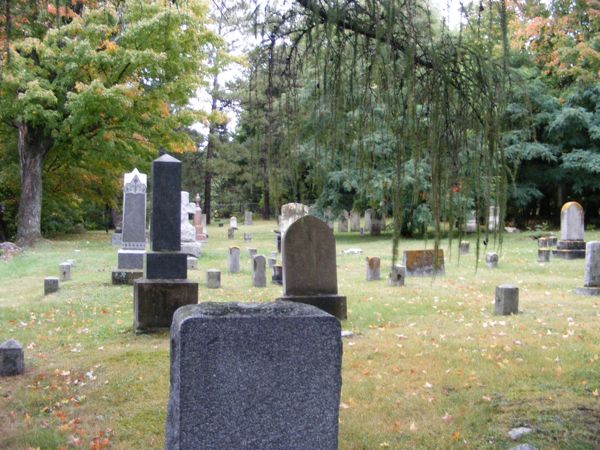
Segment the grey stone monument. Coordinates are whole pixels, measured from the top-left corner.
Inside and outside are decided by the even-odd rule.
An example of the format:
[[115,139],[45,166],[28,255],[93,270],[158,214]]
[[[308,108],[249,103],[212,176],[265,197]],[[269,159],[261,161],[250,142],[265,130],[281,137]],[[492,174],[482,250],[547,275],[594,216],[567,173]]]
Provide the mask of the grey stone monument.
[[145,277],[134,280],[134,331],[139,332],[147,332],[170,327],[174,311],[181,306],[198,303],[198,283],[187,280],[187,255],[181,251],[181,162],[167,154],[153,161],[152,168],[152,178],[153,182],[151,220],[151,251],[146,252]]
[[489,206],[488,228],[489,231],[494,231],[499,227],[500,221],[500,207],[496,205]]
[[207,288],[213,289],[217,289],[221,287],[221,273],[219,270],[215,269],[208,269],[206,273],[206,282]]
[[181,251],[186,254],[197,258],[200,256],[201,250],[201,243],[196,240],[197,230],[195,226],[190,223],[189,217],[192,213],[195,217],[197,206],[195,203],[190,202],[189,192],[185,191],[181,191],[181,200],[180,217],[181,225],[180,223],[181,231]]
[[272,268],[272,275],[271,282],[274,284],[283,285],[283,266],[279,265],[274,265]]
[[468,233],[473,233],[477,231],[478,223],[477,221],[476,210],[470,210],[467,216],[465,230]]
[[585,258],[585,251],[586,245],[584,239],[584,212],[582,206],[576,202],[569,202],[564,204],[561,210],[561,227],[560,238],[556,244],[556,248],[552,253],[554,257],[565,259],[581,259]]
[[57,277],[46,277],[44,280],[44,295],[47,295],[51,293],[55,292],[59,290],[59,278]]
[[486,253],[486,264],[488,268],[497,268],[499,258],[497,253],[495,252],[490,252]]
[[338,219],[338,232],[348,232],[348,224],[349,216],[348,211],[344,210],[339,214]]
[[24,374],[24,352],[20,343],[14,339],[10,339],[0,344],[0,377],[13,376]]
[[361,231],[360,230],[360,213],[356,211],[352,210],[350,216],[350,231],[355,232]]
[[340,324],[335,318],[314,307],[300,303],[282,302],[262,304],[207,302],[181,308],[175,314],[171,329],[170,386],[164,448],[168,450],[209,449],[265,449],[274,450],[301,449],[336,450],[338,446],[338,422],[341,382],[342,345]]
[[117,256],[117,268],[112,271],[112,284],[132,284],[135,279],[143,277],[145,247],[146,239],[146,206],[147,176],[135,168],[131,173],[124,173],[123,201],[122,237],[121,248]]
[[304,216],[289,227],[283,239],[282,248],[284,296],[279,299],[311,304],[318,307],[340,319],[347,319],[346,297],[338,295],[337,281],[335,239],[333,233],[326,223],[313,216]]
[[372,224],[371,215],[372,214],[371,209],[367,209],[364,214],[364,228],[365,232],[370,233]]
[[379,257],[366,257],[366,281],[371,281],[380,280],[380,265],[381,265]]
[[229,240],[230,240],[234,239],[235,235],[235,228],[230,227],[227,231],[227,236]]
[[470,243],[467,241],[461,241],[459,245],[459,254],[461,255],[465,255],[469,253],[470,249]]
[[238,228],[237,218],[235,216],[231,216],[233,217],[230,217],[230,228],[237,230]]
[[546,248],[539,248],[538,251],[538,262],[549,262],[550,258],[551,250]]
[[264,255],[256,255],[252,257],[253,270],[252,271],[252,281],[254,287],[266,287],[266,261]]
[[234,246],[229,248],[228,271],[231,273],[240,273],[240,249]]
[[71,266],[70,264],[65,262],[66,263],[63,263],[59,264],[59,275],[60,281],[66,281],[71,280]]
[[246,210],[244,214],[244,225],[249,226],[253,225],[253,215],[252,211],[248,210]]
[[586,251],[584,273],[584,287],[580,288],[577,288],[575,292],[580,295],[593,296],[600,295],[600,241],[591,241],[586,244]]
[[406,271],[406,267],[399,265],[393,265],[391,269],[390,273],[388,277],[388,285],[393,286],[399,287],[405,285]]
[[495,296],[495,309],[494,313],[498,315],[518,314],[519,292],[518,286],[510,285],[500,285],[496,287]]

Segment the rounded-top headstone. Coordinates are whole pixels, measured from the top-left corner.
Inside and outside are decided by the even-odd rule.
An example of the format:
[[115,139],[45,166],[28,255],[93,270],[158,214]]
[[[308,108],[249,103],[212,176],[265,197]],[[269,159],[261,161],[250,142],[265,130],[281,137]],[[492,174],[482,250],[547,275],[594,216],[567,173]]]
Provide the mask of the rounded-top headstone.
[[336,252],[335,247],[335,239],[332,231],[325,222],[313,216],[304,216],[292,224],[287,230],[283,239],[283,272],[284,296],[300,296],[326,294],[337,294]]
[[577,202],[566,202],[561,209],[561,231],[560,240],[584,240],[584,211],[581,205]]

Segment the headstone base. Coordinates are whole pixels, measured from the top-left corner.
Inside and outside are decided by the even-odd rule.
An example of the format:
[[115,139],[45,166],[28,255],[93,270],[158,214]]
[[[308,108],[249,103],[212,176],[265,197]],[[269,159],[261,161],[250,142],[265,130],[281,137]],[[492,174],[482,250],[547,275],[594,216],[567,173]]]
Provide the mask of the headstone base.
[[189,281],[184,279],[156,280],[142,278],[134,281],[134,330],[136,333],[151,332],[170,327],[174,312],[181,306],[198,303],[198,283]]
[[145,250],[124,250],[122,249],[118,251],[118,263],[117,265],[118,269],[134,269],[143,270],[144,264],[144,258]]
[[307,304],[318,307],[320,309],[334,316],[339,320],[343,320],[347,319],[347,300],[345,296],[333,295],[316,295],[314,296],[283,296],[278,298],[277,300],[296,302]]
[[181,252],[194,257],[199,258],[201,253],[201,243],[197,242],[182,242],[181,245]]
[[[585,241],[558,241],[556,250],[552,250],[552,256],[556,258],[569,260],[576,259],[585,259]],[[561,243],[563,244],[561,247]]]
[[576,294],[586,296],[596,296],[600,295],[600,287],[583,287],[579,288],[576,288],[575,291]]
[[143,270],[127,269],[116,269],[112,271],[112,285],[133,285],[135,280],[143,277]]

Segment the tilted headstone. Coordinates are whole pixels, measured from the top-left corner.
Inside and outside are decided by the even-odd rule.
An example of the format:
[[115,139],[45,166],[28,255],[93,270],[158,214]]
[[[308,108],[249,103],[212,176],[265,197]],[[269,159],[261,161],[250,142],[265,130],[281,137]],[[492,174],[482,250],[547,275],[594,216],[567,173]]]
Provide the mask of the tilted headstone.
[[240,249],[237,247],[229,247],[228,266],[228,271],[231,273],[240,273]]
[[346,210],[342,210],[338,217],[338,232],[348,232],[348,225],[349,215],[347,211]]
[[339,319],[347,318],[346,297],[338,295],[337,280],[335,240],[333,233],[326,223],[313,216],[305,216],[293,223],[288,229],[283,239],[282,249],[284,294],[281,300],[288,300],[310,304],[318,307],[335,316]]
[[405,266],[407,275],[418,276],[445,275],[444,258],[444,254],[442,249],[438,249],[437,254],[432,250],[411,250],[403,252],[403,265]]
[[380,265],[381,265],[379,257],[366,257],[366,281],[371,281],[380,280]]
[[586,251],[584,271],[584,287],[575,289],[577,294],[590,296],[595,295],[600,295],[600,241],[591,241],[586,244]]
[[13,376],[24,374],[24,352],[20,343],[14,339],[10,339],[0,344],[0,377]]
[[461,255],[465,255],[469,253],[470,249],[470,243],[467,241],[461,241],[459,245],[459,254]]
[[59,264],[59,275],[60,281],[66,281],[71,280],[71,265],[67,263],[63,263]]
[[151,225],[151,251],[146,253],[145,278],[134,280],[134,331],[141,332],[170,327],[174,311],[182,305],[198,303],[198,283],[187,280],[187,255],[181,251],[181,162],[167,154],[153,161],[152,168],[152,179],[153,183],[152,194]]
[[171,344],[170,387],[164,448],[168,450],[211,449],[305,449],[336,450],[338,446],[338,422],[341,382],[342,345],[340,324],[335,318],[309,305],[287,302],[262,304],[205,302],[197,305],[183,307],[176,312],[171,329]]
[[238,227],[237,218],[235,216],[231,216],[233,217],[230,217],[230,228],[235,229],[239,228]]
[[497,253],[495,252],[490,252],[486,253],[486,264],[488,268],[497,268],[499,258]]
[[133,284],[133,280],[143,276],[144,260],[146,237],[146,209],[147,175],[139,172],[136,168],[132,172],[124,174],[123,197],[123,206],[121,244],[122,248],[118,251],[117,260],[117,268],[112,271],[112,284]]
[[309,207],[301,203],[288,203],[281,206],[280,229],[281,235],[284,235],[288,228],[297,220],[309,214]]
[[252,257],[253,270],[252,271],[252,281],[254,287],[266,287],[266,261],[264,255],[256,255]]
[[351,211],[350,218],[350,231],[354,232],[358,232],[360,229],[360,213],[356,211]]
[[406,267],[399,265],[393,265],[391,269],[390,273],[388,277],[388,284],[391,286],[397,286],[397,287],[405,285],[406,271]]
[[247,209],[244,214],[244,225],[248,225],[247,226],[253,225],[253,215],[252,211],[248,211]]
[[206,282],[207,288],[216,289],[220,288],[221,286],[221,273],[219,270],[215,269],[208,269],[206,273]]
[[552,253],[554,257],[565,259],[581,259],[585,258],[585,251],[586,245],[584,239],[584,212],[582,206],[576,202],[569,202],[564,204],[561,210],[561,225],[560,240],[557,241],[556,248]]
[[59,290],[59,278],[57,277],[46,277],[44,280],[44,295],[47,295],[51,293],[55,292]]
[[371,209],[367,209],[364,214],[364,226],[365,232],[366,232],[370,233],[371,231],[372,222],[371,219]]
[[518,314],[519,292],[518,287],[511,285],[501,285],[496,287],[495,296],[495,308],[494,313],[498,315]]

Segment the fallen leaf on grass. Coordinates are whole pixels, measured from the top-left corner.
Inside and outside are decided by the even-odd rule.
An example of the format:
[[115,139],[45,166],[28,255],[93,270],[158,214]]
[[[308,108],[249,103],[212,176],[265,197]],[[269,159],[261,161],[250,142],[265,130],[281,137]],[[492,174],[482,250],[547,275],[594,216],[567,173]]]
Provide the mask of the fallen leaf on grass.
[[461,435],[459,431],[455,431],[452,435],[451,437],[452,441],[456,442],[460,439]]

